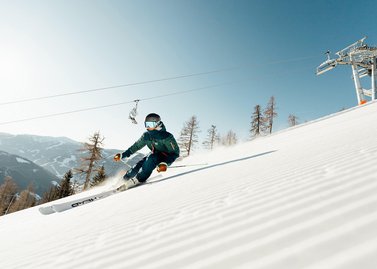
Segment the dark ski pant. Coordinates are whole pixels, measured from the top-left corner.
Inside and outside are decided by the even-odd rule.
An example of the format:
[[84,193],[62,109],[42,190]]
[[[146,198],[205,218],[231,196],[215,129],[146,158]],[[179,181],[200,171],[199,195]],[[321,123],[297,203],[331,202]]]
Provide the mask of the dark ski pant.
[[175,161],[175,160],[178,156],[172,154],[168,154],[160,152],[155,152],[145,157],[141,160],[131,169],[125,174],[123,178],[127,180],[136,176],[139,182],[145,182],[150,176],[153,171],[157,166],[159,163],[164,162],[168,164],[169,165]]

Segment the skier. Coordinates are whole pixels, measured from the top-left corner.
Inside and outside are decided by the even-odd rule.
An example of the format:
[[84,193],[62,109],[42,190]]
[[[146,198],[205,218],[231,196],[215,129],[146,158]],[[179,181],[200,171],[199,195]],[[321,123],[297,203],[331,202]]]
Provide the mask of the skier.
[[147,131],[130,147],[122,153],[117,153],[114,157],[114,161],[118,162],[122,159],[126,159],[147,145],[151,152],[141,160],[122,177],[126,180],[124,188],[127,189],[131,188],[145,182],[150,176],[153,171],[157,166],[157,172],[163,172],[167,170],[167,167],[171,165],[179,156],[179,147],[173,135],[167,131],[159,115],[152,113],[146,116],[144,124]]

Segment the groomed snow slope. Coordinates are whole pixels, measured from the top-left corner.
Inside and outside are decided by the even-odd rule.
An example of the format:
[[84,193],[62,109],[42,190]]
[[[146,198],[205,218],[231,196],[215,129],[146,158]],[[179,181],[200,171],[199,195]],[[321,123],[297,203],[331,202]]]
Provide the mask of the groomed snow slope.
[[[165,268],[288,268],[322,269],[329,268],[377,268],[377,103],[371,103],[348,111],[231,148],[218,149],[210,153],[197,155],[187,159],[185,163],[209,162],[207,166],[170,169],[164,176],[149,184],[67,211],[46,216],[40,214],[36,207],[0,218],[0,268]],[[102,190],[94,189],[84,195]]]

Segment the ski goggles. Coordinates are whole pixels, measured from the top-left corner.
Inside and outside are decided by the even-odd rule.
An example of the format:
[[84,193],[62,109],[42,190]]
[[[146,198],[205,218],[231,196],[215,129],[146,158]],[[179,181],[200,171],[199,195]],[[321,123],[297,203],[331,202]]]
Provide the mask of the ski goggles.
[[150,129],[156,128],[158,126],[159,122],[150,121],[146,121],[145,124],[145,128]]

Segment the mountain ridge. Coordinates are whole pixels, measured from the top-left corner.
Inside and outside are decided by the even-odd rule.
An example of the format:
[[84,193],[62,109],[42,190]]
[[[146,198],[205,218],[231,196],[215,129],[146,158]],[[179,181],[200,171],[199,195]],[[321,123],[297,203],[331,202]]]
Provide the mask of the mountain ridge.
[[8,176],[12,178],[17,185],[20,191],[25,190],[31,183],[35,192],[40,196],[42,196],[44,192],[48,191],[54,182],[59,182],[60,179],[48,171],[44,169],[28,159],[18,155],[11,154],[7,152],[0,150],[0,185],[4,178]]

